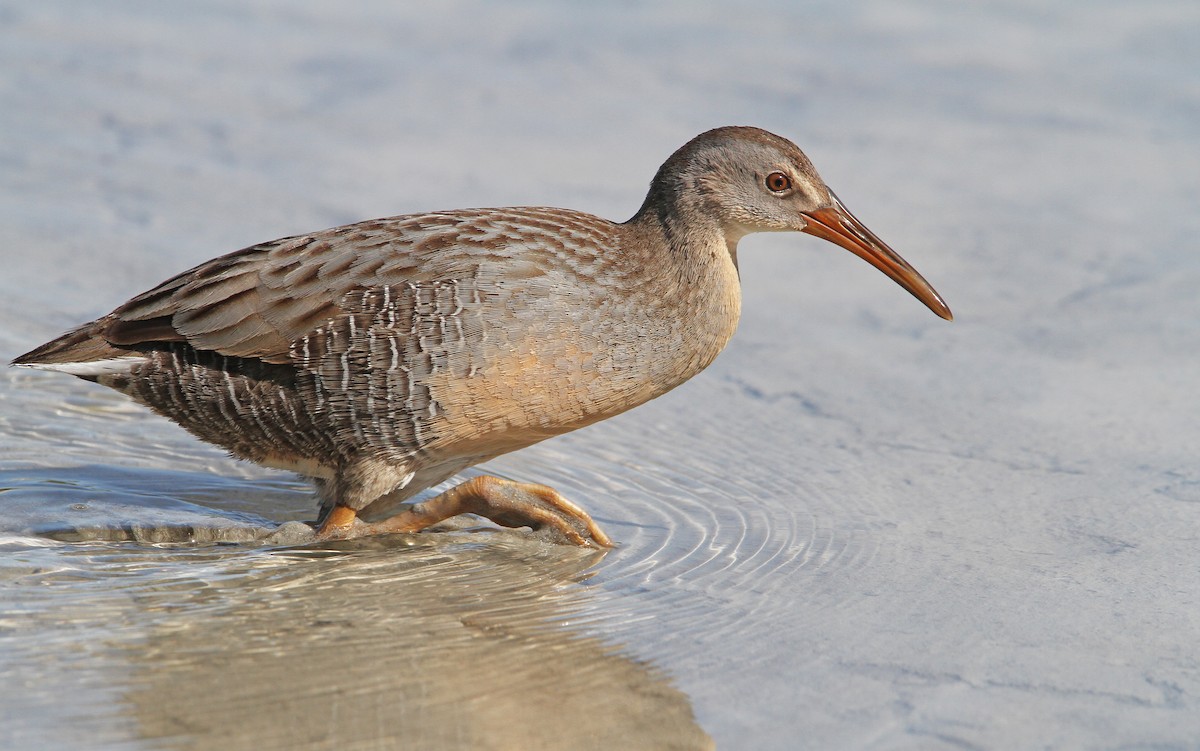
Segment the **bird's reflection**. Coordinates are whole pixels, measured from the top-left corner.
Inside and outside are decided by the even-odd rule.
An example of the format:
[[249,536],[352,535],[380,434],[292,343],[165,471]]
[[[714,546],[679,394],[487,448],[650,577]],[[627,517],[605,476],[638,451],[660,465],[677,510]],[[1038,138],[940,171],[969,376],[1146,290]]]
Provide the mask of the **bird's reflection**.
[[710,748],[712,743],[695,723],[688,699],[653,668],[623,656],[618,647],[598,638],[597,609],[581,580],[602,554],[565,549],[498,532],[403,541],[399,539],[361,542],[338,549],[305,549],[256,553],[219,577],[173,579],[145,587],[136,597],[147,634],[127,656],[132,669],[124,704],[143,737],[174,748],[359,747],[449,749]]
[[[313,547],[281,548],[232,543],[260,536],[264,507],[283,513],[306,499],[292,487],[256,488],[199,473],[83,467],[71,471],[27,469],[0,473],[0,494],[11,513],[5,525],[13,532],[75,543],[45,550],[60,562],[28,576],[43,594],[25,625],[50,636],[67,625],[73,644],[90,652],[93,677],[124,699],[86,712],[118,712],[111,720],[158,747],[243,749],[298,748],[522,749],[711,748],[713,743],[696,724],[688,698],[654,668],[623,655],[620,646],[602,637],[605,608],[584,580],[606,553],[547,543],[517,530],[476,530],[371,538]],[[52,673],[58,664],[34,649],[29,670]],[[96,715],[90,725],[105,728],[111,721]],[[69,677],[48,675],[46,686]]]

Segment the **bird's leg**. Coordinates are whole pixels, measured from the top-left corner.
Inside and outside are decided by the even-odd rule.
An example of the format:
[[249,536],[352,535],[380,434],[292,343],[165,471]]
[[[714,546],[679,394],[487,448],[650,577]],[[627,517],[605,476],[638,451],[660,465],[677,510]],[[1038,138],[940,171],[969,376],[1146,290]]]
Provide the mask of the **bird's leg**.
[[454,516],[467,513],[483,516],[502,526],[511,527],[528,526],[535,530],[550,528],[575,545],[597,547],[612,547],[612,542],[586,512],[547,486],[529,483],[520,483],[492,476],[483,475],[464,482],[426,501],[410,504],[395,515],[377,522],[366,522],[358,518],[356,511],[344,506],[334,506],[317,531],[317,539],[338,539],[383,534],[416,532]]
[[338,539],[347,539],[363,535],[356,530],[366,523],[358,519],[356,511],[346,506],[334,505],[318,524],[316,533],[317,539],[323,540]]

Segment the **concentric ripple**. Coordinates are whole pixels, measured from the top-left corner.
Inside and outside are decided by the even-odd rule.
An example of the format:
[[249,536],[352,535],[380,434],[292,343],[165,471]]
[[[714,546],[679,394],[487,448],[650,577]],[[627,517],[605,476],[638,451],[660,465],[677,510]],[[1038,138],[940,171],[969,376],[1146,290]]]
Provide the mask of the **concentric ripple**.
[[[840,475],[861,465],[862,458],[824,446],[811,450],[797,443],[795,428],[784,413],[775,424],[688,424],[686,431],[647,437],[645,420],[617,420],[493,463],[508,476],[550,484],[589,510],[620,546],[602,562],[592,581],[611,596],[605,599],[604,627],[632,641],[658,644],[654,652],[693,649],[750,628],[772,624],[791,626],[839,616],[838,605],[861,601],[853,572],[892,554],[883,542],[889,526],[884,513],[867,498],[849,497]],[[820,613],[808,612],[793,594],[806,588],[819,595],[826,607]],[[753,440],[730,441],[730,436],[754,436]],[[780,440],[770,440],[771,431],[779,431]]]

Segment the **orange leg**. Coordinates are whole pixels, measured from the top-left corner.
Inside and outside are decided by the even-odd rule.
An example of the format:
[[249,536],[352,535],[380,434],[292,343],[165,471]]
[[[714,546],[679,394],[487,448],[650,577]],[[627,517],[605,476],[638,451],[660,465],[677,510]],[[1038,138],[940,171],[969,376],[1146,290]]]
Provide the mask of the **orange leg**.
[[464,482],[426,501],[412,504],[391,517],[374,523],[363,522],[352,509],[340,505],[333,509],[317,531],[317,539],[341,539],[382,534],[416,532],[454,516],[467,513],[483,516],[502,526],[511,527],[528,526],[535,530],[549,528],[573,544],[594,547],[612,547],[612,542],[586,512],[547,486],[529,483],[520,483],[485,475]]
[[355,527],[363,523],[357,519],[356,511],[348,507],[339,505],[332,509],[321,524],[317,531],[317,539],[346,539],[360,535],[354,533]]

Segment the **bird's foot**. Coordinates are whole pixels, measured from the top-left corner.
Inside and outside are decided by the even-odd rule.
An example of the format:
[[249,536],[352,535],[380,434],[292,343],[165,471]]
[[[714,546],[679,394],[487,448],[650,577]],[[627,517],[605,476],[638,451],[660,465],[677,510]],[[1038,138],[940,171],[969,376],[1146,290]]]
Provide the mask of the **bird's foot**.
[[384,534],[416,532],[455,516],[468,513],[485,517],[504,527],[529,527],[537,531],[545,530],[562,541],[581,546],[600,548],[612,547],[612,541],[585,511],[547,486],[529,483],[520,483],[484,474],[464,482],[426,501],[411,504],[393,516],[376,522],[364,522],[354,510],[344,506],[335,506],[315,533],[318,540],[332,540]]

